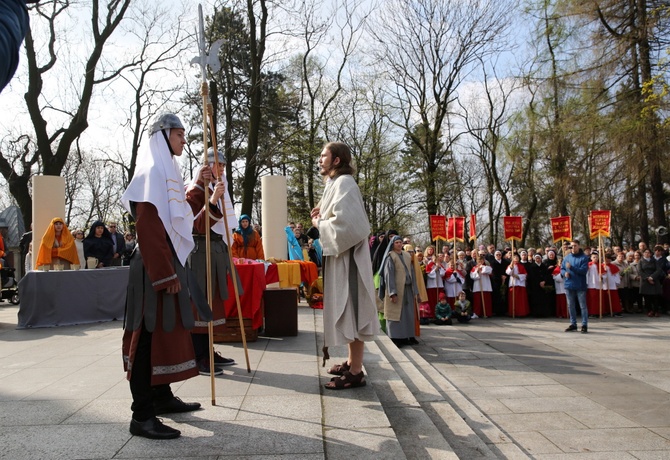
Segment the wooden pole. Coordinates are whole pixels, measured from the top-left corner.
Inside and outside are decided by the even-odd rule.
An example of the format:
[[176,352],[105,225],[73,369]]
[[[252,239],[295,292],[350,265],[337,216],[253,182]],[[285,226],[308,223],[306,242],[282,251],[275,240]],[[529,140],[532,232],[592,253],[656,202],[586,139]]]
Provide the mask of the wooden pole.
[[[223,218],[225,230],[226,243],[228,247],[228,251],[231,277],[232,278],[236,303],[245,358],[248,373],[251,372],[248,350],[240,299],[239,295],[238,280],[232,255],[231,244],[231,233],[228,224],[225,206],[225,200],[223,200],[224,204],[223,214]],[[208,116],[211,128],[215,162],[218,172],[223,175],[220,169],[218,159],[218,152],[216,134],[216,128],[214,122],[211,102],[208,106]],[[213,358],[209,361],[213,362]]]
[[[614,317],[613,316],[611,297],[611,293],[609,287],[609,282],[610,272],[607,270],[605,270],[605,274],[607,278],[607,284],[606,289],[608,297],[609,303],[610,317]],[[603,262],[605,266],[607,269],[607,265],[605,261],[605,256],[604,247],[602,241],[602,237],[600,237],[600,240],[601,254],[603,254]]]
[[[213,315],[213,298],[211,286],[212,273],[211,262],[211,240],[209,228],[210,228],[210,215],[208,211],[209,201],[209,181],[204,179],[205,207],[205,228],[206,252],[207,300]],[[208,121],[207,112],[209,97],[208,85],[203,76],[203,80],[201,86],[201,94],[203,102],[203,145],[204,149],[203,156],[203,165],[208,166]],[[211,319],[208,323],[208,330],[210,365],[211,404],[216,405],[215,387],[213,343],[213,323]]]
[[598,278],[600,281],[600,290],[598,294],[599,299],[600,313],[600,319],[603,319],[603,284],[602,261],[602,236],[598,235]]
[[[516,289],[512,288],[512,317],[513,319],[516,312]],[[512,263],[514,263],[514,240],[512,240]],[[514,269],[512,269],[512,278],[514,278]],[[514,281],[514,287],[516,287],[516,281]]]

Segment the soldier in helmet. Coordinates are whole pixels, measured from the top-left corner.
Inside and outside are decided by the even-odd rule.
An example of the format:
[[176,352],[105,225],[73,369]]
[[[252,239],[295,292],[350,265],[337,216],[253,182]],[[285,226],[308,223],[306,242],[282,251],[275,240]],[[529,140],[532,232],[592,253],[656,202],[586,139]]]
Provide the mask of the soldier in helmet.
[[[228,297],[228,275],[234,272],[229,263],[230,232],[238,225],[234,209],[229,197],[225,192],[227,186],[223,172],[226,162],[221,152],[217,152],[218,166],[215,160],[214,148],[208,150],[208,164],[218,182],[209,182],[209,203],[199,209],[194,218],[193,236],[195,243],[195,248],[190,258],[189,263],[203,292],[207,292],[206,223],[205,212],[209,213],[211,252],[210,252],[213,300],[212,304],[214,328],[221,327],[225,322],[224,302]],[[237,364],[233,359],[224,357],[218,352],[214,353],[214,370],[210,370],[209,345],[207,322],[196,319],[196,326],[192,332],[193,343],[200,374],[209,375],[212,371],[216,376],[222,373],[221,367]],[[187,189],[186,195],[189,202],[204,202],[204,185],[203,181],[194,180]],[[228,231],[224,219],[225,214]]]
[[[204,206],[204,202],[187,202],[178,161],[186,143],[184,126],[176,115],[167,113],[157,116],[149,126],[149,146],[139,157],[135,174],[122,198],[123,205],[132,215],[136,223],[137,246],[131,258],[123,348],[124,367],[127,371],[133,402],[131,408],[133,413],[130,428],[131,434],[154,439],[169,439],[179,437],[181,432],[163,424],[156,416],[160,414],[191,411],[200,408],[200,403],[186,403],[172,394],[169,384],[199,375],[190,332],[196,323],[190,301],[196,305],[199,318],[207,320],[211,319],[211,312],[204,297],[187,265],[187,258],[195,246],[192,235],[193,215]],[[211,168],[203,167],[197,181],[211,180]]]

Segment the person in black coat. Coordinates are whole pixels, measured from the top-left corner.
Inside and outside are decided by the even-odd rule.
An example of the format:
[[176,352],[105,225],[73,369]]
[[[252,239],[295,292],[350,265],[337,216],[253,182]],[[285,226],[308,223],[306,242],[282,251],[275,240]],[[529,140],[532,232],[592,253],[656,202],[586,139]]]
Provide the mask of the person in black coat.
[[110,266],[114,255],[112,237],[102,221],[95,221],[91,227],[88,236],[83,240],[85,258],[94,257],[99,260],[96,268],[106,267]]
[[504,316],[507,312],[508,307],[506,298],[507,286],[507,279],[506,270],[510,262],[502,257],[502,252],[499,250],[495,250],[493,255],[487,256],[487,260],[490,264],[492,268],[491,282],[492,286],[492,293],[493,313],[497,316]]
[[548,275],[546,266],[542,262],[542,256],[539,254],[534,254],[534,260],[526,265],[527,273],[526,284],[529,300],[529,306],[531,315],[538,317],[545,317],[551,315],[548,310],[545,286]]

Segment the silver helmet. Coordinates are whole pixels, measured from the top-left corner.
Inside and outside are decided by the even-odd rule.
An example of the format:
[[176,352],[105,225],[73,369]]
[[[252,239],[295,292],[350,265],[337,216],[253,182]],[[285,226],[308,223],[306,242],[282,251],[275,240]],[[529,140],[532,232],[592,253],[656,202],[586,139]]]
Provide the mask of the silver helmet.
[[[208,152],[207,158],[209,164],[214,164],[214,151],[213,147],[209,147]],[[226,163],[225,157],[221,151],[217,149],[218,162],[223,165],[227,164]]]
[[160,130],[177,128],[180,129],[185,129],[180,119],[175,114],[169,113],[162,113],[156,115],[152,121],[149,126],[148,133],[150,138],[155,132]]

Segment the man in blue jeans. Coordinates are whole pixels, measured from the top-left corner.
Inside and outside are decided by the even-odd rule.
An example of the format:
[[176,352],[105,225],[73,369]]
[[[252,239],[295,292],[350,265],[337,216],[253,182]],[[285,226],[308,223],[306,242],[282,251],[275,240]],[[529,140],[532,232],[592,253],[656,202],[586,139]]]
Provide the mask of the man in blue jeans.
[[578,240],[572,240],[570,247],[571,251],[563,260],[561,267],[561,274],[565,280],[565,288],[570,317],[570,326],[564,331],[569,332],[577,330],[576,319],[576,307],[578,301],[581,311],[582,326],[581,333],[588,333],[588,312],[586,300],[587,285],[586,280],[586,276],[588,269],[589,258],[580,247]]

